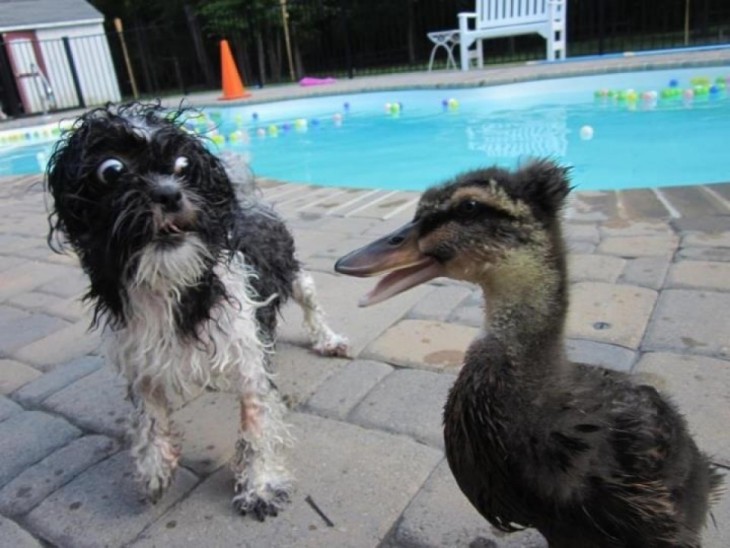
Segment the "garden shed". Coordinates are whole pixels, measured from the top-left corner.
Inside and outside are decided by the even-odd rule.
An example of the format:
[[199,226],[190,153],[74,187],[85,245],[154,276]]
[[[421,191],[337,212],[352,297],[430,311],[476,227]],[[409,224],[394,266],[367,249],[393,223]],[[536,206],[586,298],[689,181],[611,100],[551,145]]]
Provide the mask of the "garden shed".
[[0,0],[0,97],[5,111],[11,114],[27,114],[57,109],[94,105],[121,99],[119,87],[108,42],[103,28],[104,16],[85,0]]

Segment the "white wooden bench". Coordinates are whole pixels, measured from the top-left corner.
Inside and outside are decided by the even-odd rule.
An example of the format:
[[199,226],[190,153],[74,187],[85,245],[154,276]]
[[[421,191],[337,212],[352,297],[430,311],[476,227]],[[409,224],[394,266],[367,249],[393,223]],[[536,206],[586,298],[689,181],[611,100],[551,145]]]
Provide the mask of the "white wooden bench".
[[565,25],[567,8],[567,0],[476,0],[476,10],[472,13],[458,13],[461,71],[468,71],[471,60],[476,60],[479,68],[483,67],[483,52],[482,39],[537,33],[547,40],[547,60],[565,59],[566,51]]

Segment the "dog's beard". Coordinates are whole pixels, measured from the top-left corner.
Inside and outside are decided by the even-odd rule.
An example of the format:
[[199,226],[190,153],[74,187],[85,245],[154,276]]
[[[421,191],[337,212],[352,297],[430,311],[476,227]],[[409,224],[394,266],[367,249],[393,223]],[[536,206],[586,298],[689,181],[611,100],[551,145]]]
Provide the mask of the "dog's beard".
[[195,234],[175,234],[176,242],[172,246],[168,237],[154,241],[143,248],[138,259],[135,273],[132,279],[132,286],[139,288],[148,288],[154,291],[161,291],[170,290],[175,291],[194,285],[200,278],[214,260],[214,256],[201,239]]
[[122,255],[125,259],[123,283],[130,288],[144,288],[156,291],[177,290],[194,285],[212,265],[219,254],[218,247],[211,242],[222,240],[222,231],[218,229],[219,221],[207,214],[204,201],[192,192],[186,190],[180,210],[170,213],[155,205],[151,207],[145,203],[141,194],[129,192],[118,202],[119,212],[112,228],[113,247],[106,250],[114,254],[113,248],[125,250]]

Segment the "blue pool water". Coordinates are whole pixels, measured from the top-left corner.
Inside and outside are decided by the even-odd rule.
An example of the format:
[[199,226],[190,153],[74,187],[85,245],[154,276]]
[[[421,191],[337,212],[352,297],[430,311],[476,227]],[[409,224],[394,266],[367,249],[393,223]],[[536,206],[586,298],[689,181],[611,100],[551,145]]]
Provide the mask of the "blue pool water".
[[[333,96],[236,107],[206,107],[205,116],[190,123],[211,137],[213,150],[231,150],[246,155],[257,175],[290,181],[328,185],[420,190],[461,171],[496,164],[512,168],[531,156],[548,156],[573,167],[573,180],[581,190],[693,184],[730,181],[730,165],[726,153],[730,136],[730,98],[725,90],[688,99],[643,100],[641,92],[665,90],[673,79],[681,89],[692,88],[691,78],[704,77],[711,83],[730,76],[730,67],[720,67],[580,77],[468,89],[399,91]],[[0,151],[0,174],[37,172],[49,149],[48,143]],[[635,101],[593,97],[598,89],[617,91],[635,90],[639,96]],[[582,138],[581,128],[588,126],[592,131],[592,139]],[[385,103],[400,105],[386,113]],[[451,108],[443,104],[451,98]]]

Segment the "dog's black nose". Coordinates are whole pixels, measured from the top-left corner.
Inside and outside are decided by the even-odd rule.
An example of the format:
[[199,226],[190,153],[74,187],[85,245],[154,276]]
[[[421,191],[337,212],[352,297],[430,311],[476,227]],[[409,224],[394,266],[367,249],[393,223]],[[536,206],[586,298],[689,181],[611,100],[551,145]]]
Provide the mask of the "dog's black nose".
[[183,197],[181,190],[177,185],[168,183],[155,185],[151,191],[151,197],[154,202],[160,204],[165,211],[170,212],[180,211]]

